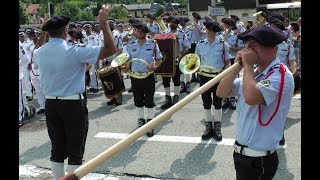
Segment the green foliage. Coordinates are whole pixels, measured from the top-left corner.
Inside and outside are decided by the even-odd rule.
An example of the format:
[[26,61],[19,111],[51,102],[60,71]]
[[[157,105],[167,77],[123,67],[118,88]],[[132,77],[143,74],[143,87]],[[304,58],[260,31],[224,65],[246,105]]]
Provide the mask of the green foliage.
[[28,16],[26,12],[26,4],[25,4],[20,0],[19,1],[19,24],[28,24],[29,22]]
[[126,18],[128,14],[128,11],[120,6],[116,7],[113,7],[110,13],[110,16],[111,18],[120,19]]
[[56,6],[54,15],[62,15],[69,16],[71,19],[71,21],[92,21],[95,19],[93,15],[92,11],[88,11],[84,10],[86,6],[88,3],[81,1],[67,1],[59,5],[59,7],[58,9],[56,4]]

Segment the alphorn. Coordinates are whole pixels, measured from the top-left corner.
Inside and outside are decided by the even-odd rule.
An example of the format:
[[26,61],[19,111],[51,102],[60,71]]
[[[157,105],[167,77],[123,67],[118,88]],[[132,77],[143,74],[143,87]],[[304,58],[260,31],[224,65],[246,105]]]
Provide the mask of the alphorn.
[[194,99],[209,89],[217,83],[230,72],[236,69],[241,66],[238,61],[231,66],[203,85],[171,107],[157,116],[147,123],[133,132],[128,136],[98,155],[79,167],[72,173],[69,173],[62,178],[62,180],[77,180],[83,177],[117,154],[130,145],[145,134],[153,129],[166,119],[171,116],[177,111],[189,103]]

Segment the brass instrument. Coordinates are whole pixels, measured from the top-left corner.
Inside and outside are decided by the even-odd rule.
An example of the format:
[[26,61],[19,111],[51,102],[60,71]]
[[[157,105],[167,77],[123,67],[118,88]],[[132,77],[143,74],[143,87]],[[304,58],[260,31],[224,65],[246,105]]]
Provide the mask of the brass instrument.
[[180,71],[184,74],[191,74],[195,72],[199,69],[200,65],[200,57],[193,53],[186,54],[188,55],[183,56],[179,63],[179,67]]
[[220,69],[218,69],[212,66],[204,65],[200,65],[200,67],[198,73],[200,75],[207,77],[215,77],[224,70]]
[[253,17],[257,17],[256,18],[255,26],[259,26],[265,24],[266,20],[266,18],[262,15],[263,11],[260,11],[258,12],[254,14],[253,13]]
[[129,40],[134,33],[134,28],[133,28],[129,30],[128,28],[129,32],[129,34],[128,32],[127,37]]
[[147,37],[149,39],[151,39],[151,36],[148,32]]
[[[117,67],[119,66],[123,68],[127,66],[129,66],[132,61],[140,61],[146,64],[147,67],[149,65],[145,60],[137,58],[134,58],[128,61],[129,55],[128,53],[122,53],[114,58],[111,62],[111,66],[113,67]],[[142,79],[147,77],[152,73],[148,71],[147,73],[141,73],[141,75],[134,73],[129,69],[129,71],[125,73],[130,76],[138,79]]]
[[154,22],[155,22],[159,25],[160,29],[162,32],[166,32],[167,31],[167,27],[166,27],[164,22],[163,21],[162,17],[161,16],[164,12],[164,6],[161,5],[161,7],[160,5],[155,14],[156,19],[155,17]]

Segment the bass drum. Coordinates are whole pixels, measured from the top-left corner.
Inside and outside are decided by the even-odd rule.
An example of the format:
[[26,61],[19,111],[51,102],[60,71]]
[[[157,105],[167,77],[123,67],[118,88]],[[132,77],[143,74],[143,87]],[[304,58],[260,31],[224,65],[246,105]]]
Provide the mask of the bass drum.
[[154,71],[154,74],[163,77],[172,77],[175,75],[176,71],[176,64],[177,66],[176,58],[178,57],[179,53],[179,43],[177,35],[174,33],[170,33],[166,34],[157,34],[155,35],[153,40],[157,42],[158,46],[163,55],[163,61],[161,65],[158,69]]
[[98,76],[100,79],[101,80],[106,98],[111,99],[112,99],[120,95],[125,91],[125,87],[124,82],[121,76],[120,69],[119,71],[118,67],[113,67],[109,65],[101,67],[97,70]]

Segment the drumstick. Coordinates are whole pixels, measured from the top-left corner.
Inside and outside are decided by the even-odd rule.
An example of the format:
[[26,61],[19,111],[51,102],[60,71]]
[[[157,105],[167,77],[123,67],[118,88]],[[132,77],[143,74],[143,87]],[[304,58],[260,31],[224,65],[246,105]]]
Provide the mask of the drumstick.
[[154,128],[169,117],[171,116],[177,111],[197,97],[206,91],[217,83],[230,72],[238,68],[241,65],[237,62],[216,76],[193,92],[165,111],[163,112],[147,123],[133,132],[128,136],[106,150],[100,154],[84,164],[77,168],[73,173],[69,173],[62,178],[62,180],[77,180],[83,177],[105,162],[124,149],[141,137]]

